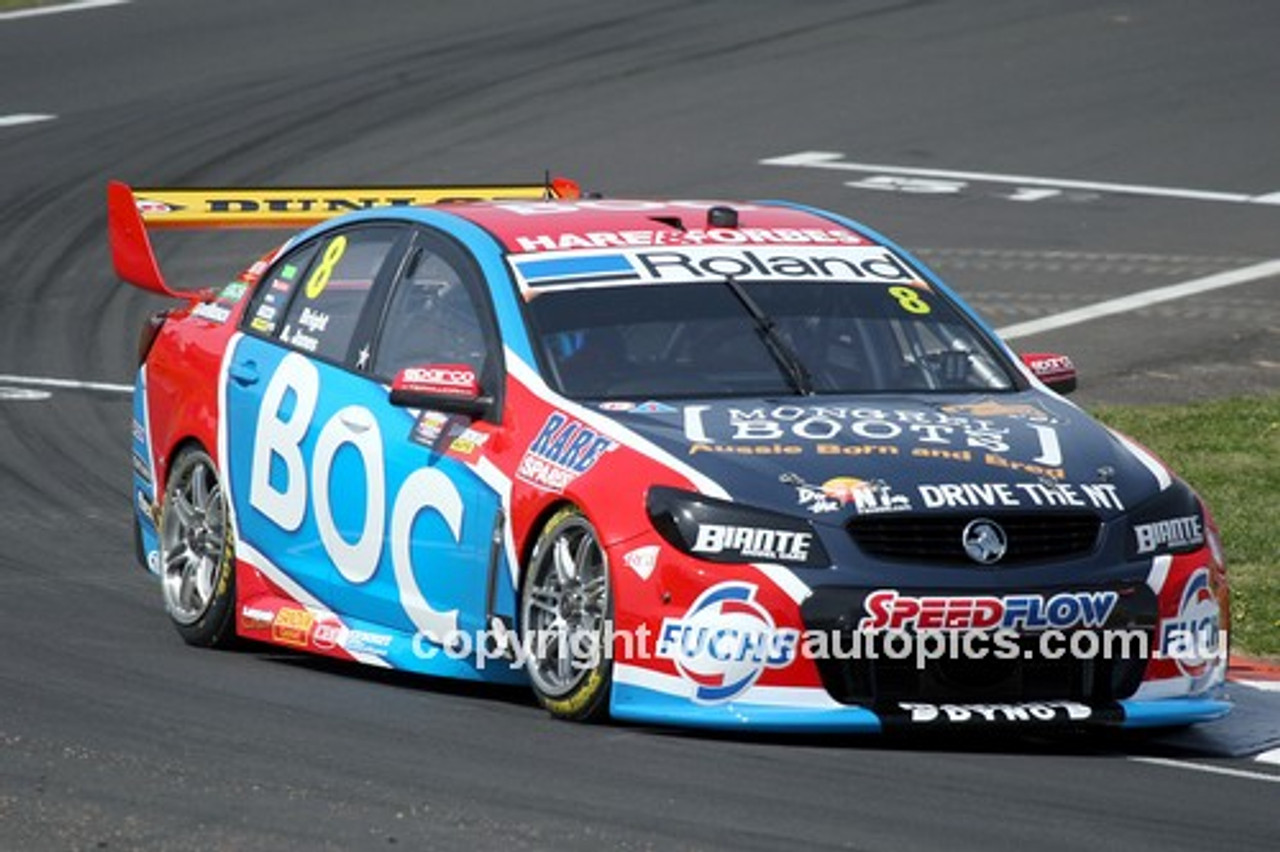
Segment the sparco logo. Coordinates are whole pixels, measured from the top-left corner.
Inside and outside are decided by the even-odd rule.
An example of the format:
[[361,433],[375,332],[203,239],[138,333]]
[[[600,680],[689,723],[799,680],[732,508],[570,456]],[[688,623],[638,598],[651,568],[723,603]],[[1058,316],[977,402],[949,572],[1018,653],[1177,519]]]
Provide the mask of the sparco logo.
[[434,368],[407,368],[404,372],[404,378],[406,382],[421,385],[432,385],[455,388],[470,388],[476,383],[475,373],[466,369]]

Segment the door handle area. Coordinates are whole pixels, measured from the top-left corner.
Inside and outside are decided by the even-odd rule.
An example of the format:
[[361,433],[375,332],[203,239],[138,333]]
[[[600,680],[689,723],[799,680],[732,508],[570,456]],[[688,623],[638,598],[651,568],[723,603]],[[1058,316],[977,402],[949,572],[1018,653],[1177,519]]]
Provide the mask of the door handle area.
[[231,365],[228,372],[233,381],[242,386],[247,386],[255,384],[259,381],[259,375],[256,361],[252,360],[248,360],[244,362],[236,362]]
[[358,434],[365,432],[374,427],[375,423],[370,413],[365,409],[353,405],[339,412],[338,419],[350,431]]

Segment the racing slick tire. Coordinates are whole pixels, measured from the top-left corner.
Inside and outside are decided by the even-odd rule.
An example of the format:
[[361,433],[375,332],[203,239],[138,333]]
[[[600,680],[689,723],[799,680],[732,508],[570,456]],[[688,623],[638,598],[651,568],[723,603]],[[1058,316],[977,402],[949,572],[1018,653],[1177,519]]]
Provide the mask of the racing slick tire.
[[165,608],[177,631],[189,645],[223,649],[235,643],[234,547],[228,524],[228,510],[216,463],[202,448],[189,447],[179,452],[170,470],[165,490],[160,519],[161,578]]
[[545,525],[535,544],[521,587],[519,615],[522,642],[529,652],[528,673],[537,699],[554,717],[576,721],[598,721],[607,718],[612,671],[609,624],[612,618],[611,584],[607,557],[593,526],[576,506],[559,509]]

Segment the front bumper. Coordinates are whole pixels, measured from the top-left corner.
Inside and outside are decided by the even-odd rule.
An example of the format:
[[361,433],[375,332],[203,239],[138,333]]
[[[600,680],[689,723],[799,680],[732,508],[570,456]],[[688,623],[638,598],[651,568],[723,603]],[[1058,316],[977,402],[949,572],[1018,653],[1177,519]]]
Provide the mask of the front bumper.
[[678,678],[656,678],[648,671],[620,665],[615,670],[611,712],[615,719],[632,723],[668,725],[715,730],[748,730],[766,733],[879,733],[905,729],[979,727],[1144,729],[1181,726],[1218,720],[1229,713],[1233,704],[1220,693],[1207,696],[1154,699],[1127,699],[1096,706],[1067,701],[984,703],[950,703],[900,702],[896,707],[875,709],[838,703],[822,689],[755,687],[737,700],[719,704],[700,704],[684,693]]

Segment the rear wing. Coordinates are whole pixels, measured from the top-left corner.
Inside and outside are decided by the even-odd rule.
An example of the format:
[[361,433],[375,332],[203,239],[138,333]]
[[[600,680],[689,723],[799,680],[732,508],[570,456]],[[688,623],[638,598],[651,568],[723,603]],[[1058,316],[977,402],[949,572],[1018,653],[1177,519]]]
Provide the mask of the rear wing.
[[181,292],[171,289],[162,278],[147,229],[188,228],[298,228],[316,224],[350,211],[384,207],[426,206],[448,202],[518,199],[527,200],[572,199],[582,197],[577,183],[566,178],[548,178],[545,183],[518,185],[477,185],[406,187],[198,189],[135,188],[116,180],[108,183],[108,231],[114,268],[120,279],[141,289],[175,298],[200,299],[204,291]]

